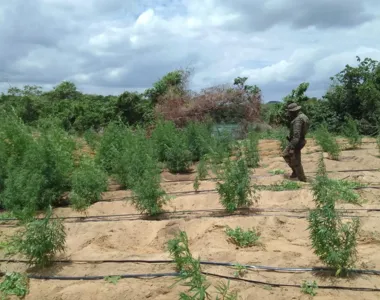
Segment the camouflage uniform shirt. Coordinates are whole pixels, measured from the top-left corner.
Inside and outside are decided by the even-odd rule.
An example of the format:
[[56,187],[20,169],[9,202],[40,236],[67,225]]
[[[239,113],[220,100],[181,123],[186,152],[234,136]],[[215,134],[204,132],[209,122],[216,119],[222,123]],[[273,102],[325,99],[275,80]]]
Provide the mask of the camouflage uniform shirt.
[[291,123],[290,133],[289,137],[290,139],[289,143],[288,148],[293,149],[300,145],[300,143],[304,141],[310,125],[309,119],[305,114],[301,113],[300,112],[297,116]]

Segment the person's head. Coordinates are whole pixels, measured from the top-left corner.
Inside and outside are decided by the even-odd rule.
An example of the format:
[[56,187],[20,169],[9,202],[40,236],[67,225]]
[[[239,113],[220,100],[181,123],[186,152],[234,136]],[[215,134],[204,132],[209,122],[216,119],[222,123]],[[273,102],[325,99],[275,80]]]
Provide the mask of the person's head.
[[301,109],[301,106],[300,106],[295,103],[292,103],[288,105],[287,109],[288,115],[291,118],[289,119],[293,119],[297,116]]

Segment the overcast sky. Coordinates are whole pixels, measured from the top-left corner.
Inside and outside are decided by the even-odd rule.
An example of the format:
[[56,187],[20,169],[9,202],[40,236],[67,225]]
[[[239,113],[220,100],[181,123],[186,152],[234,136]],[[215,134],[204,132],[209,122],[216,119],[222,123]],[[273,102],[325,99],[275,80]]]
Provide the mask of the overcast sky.
[[171,70],[182,67],[192,67],[191,88],[196,89],[218,84],[231,83],[236,76],[247,76],[249,84],[256,84],[262,89],[265,101],[279,100],[304,80],[310,82],[309,96],[321,96],[330,84],[329,77],[336,74],[347,64],[356,64],[356,55],[380,60],[380,0],[372,0],[203,0],[0,0],[0,90],[5,92],[9,85],[18,86],[29,84],[50,88],[63,80],[74,81],[80,90],[85,92],[107,94],[118,94],[125,90],[143,90]]

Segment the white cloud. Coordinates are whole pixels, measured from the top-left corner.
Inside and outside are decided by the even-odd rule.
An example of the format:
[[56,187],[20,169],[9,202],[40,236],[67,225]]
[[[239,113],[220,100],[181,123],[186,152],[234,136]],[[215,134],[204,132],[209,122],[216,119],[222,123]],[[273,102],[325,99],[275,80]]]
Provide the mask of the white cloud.
[[373,0],[358,1],[348,0],[325,1],[297,0],[273,0],[269,1],[247,0],[225,1],[217,0],[144,0],[140,1],[102,0],[75,1],[69,0],[14,0],[0,3],[0,44],[5,46],[0,53],[0,88],[7,89],[9,85],[37,84],[46,87],[51,87],[63,80],[73,80],[82,91],[113,94],[127,90],[142,90],[171,70],[181,67],[194,67],[191,85],[196,89],[216,84],[231,83],[236,76],[247,76],[249,83],[259,85],[262,89],[266,100],[279,100],[302,81],[310,81],[310,95],[321,96],[329,84],[329,77],[334,75],[347,65],[356,63],[356,55],[380,59],[380,52],[376,38],[380,33],[380,4]]

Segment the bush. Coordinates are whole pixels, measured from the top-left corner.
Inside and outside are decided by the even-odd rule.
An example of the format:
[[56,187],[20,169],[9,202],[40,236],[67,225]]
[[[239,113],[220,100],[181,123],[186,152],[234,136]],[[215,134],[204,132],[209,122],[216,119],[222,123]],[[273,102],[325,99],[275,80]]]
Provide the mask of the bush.
[[330,133],[327,128],[328,127],[324,124],[317,129],[315,133],[315,137],[317,144],[321,147],[323,151],[328,153],[331,159],[336,160],[338,161],[341,150],[336,140]]
[[101,139],[96,155],[96,162],[102,166],[108,173],[115,174],[119,172],[120,163],[120,159],[123,152],[128,146],[129,142],[131,138],[131,132],[127,130],[126,126],[120,123],[112,122],[105,128],[104,133]]
[[190,122],[185,129],[185,133],[187,137],[188,143],[188,148],[192,155],[192,161],[198,161],[205,155],[209,152],[209,148],[208,144],[211,138],[211,131],[208,125],[203,123],[195,122]]
[[361,146],[362,138],[358,129],[358,127],[355,121],[351,117],[347,117],[345,121],[346,121],[346,123],[343,132],[345,136],[348,140],[349,144],[352,149],[355,149]]
[[24,228],[13,236],[10,244],[13,253],[16,252],[25,255],[29,261],[29,264],[35,265],[39,267],[44,267],[50,264],[56,253],[65,251],[65,245],[66,235],[63,223],[60,219],[51,219],[51,209],[43,219],[37,219],[26,224]]
[[237,227],[233,229],[228,226],[227,227],[225,232],[232,242],[240,247],[248,247],[253,246],[258,244],[258,241],[260,237],[258,233],[254,230],[249,230],[245,231],[239,227]]
[[219,176],[219,180],[223,180],[223,183],[219,182],[217,184],[217,190],[221,198],[220,200],[222,204],[228,212],[232,212],[240,208],[245,207],[249,207],[252,203],[252,199],[249,198],[253,196],[254,192],[251,186],[250,177],[250,172],[246,163],[244,159],[240,159],[236,161],[228,160],[225,164],[224,168]]
[[3,157],[7,157],[6,172],[3,191],[1,195],[3,205],[7,209],[15,213],[15,215],[21,218],[27,218],[32,216],[37,209],[45,209],[54,204],[62,195],[66,191],[70,190],[70,175],[74,167],[74,160],[73,153],[75,149],[75,142],[61,128],[55,127],[51,127],[48,129],[42,128],[36,136],[31,138],[25,138],[28,134],[26,128],[23,133],[19,131],[11,143],[16,145],[21,140],[22,142],[15,147],[16,152],[0,155]]
[[165,155],[165,159],[167,167],[171,173],[181,173],[188,172],[192,162],[192,156],[191,152],[187,149],[188,146],[186,142],[186,136],[181,132],[177,132],[171,136],[171,142],[170,146],[166,145]]
[[156,150],[157,150],[158,158],[160,162],[165,162],[166,160],[166,154],[167,148],[170,148],[172,144],[172,138],[177,134],[177,130],[174,123],[170,121],[165,121],[159,120],[156,125],[155,129],[152,132],[152,133],[151,137],[154,142]]
[[342,222],[340,215],[335,209],[335,203],[337,195],[329,188],[328,180],[323,160],[323,155],[319,162],[319,169],[316,180],[313,184],[313,192],[316,205],[316,209],[312,210],[309,215],[309,230],[314,252],[321,260],[336,271],[336,275],[344,274],[347,270],[353,266],[356,260],[356,239],[360,225],[358,217],[351,220],[353,222]]
[[79,165],[74,171],[71,178],[72,184],[71,182],[72,189],[69,195],[70,201],[73,208],[80,211],[87,209],[91,204],[95,202],[100,200],[102,192],[106,191],[108,186],[107,183],[108,178],[106,174],[99,166],[95,165],[95,161],[88,157],[83,157],[80,161]]

